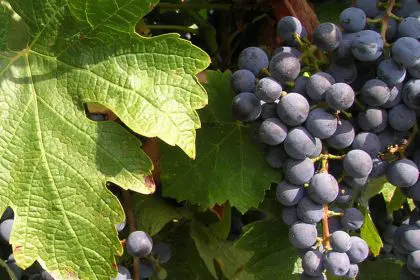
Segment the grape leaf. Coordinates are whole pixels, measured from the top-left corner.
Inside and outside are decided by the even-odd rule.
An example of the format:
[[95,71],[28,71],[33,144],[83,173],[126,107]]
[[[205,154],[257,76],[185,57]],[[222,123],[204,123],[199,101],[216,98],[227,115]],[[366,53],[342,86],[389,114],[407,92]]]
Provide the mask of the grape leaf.
[[400,270],[402,266],[401,262],[393,260],[387,259],[378,259],[374,261],[366,261],[360,264],[360,270],[359,275],[356,279],[363,280],[372,280],[395,279],[400,279]]
[[280,177],[279,172],[268,166],[261,151],[261,146],[253,135],[254,131],[252,127],[246,126],[232,119],[231,110],[232,95],[230,89],[230,72],[223,73],[212,71],[206,71],[206,77],[207,81],[204,85],[209,95],[209,106],[199,112],[203,127],[197,133],[197,159],[193,161],[188,159],[181,153],[173,149],[162,148],[161,168],[162,170],[161,177],[163,185],[163,195],[173,197],[180,201],[185,200],[197,203],[204,207],[210,208],[217,204],[222,204],[226,201],[242,212],[257,206],[263,200],[265,190],[269,188],[272,181],[277,181]]
[[368,184],[364,187],[363,188],[360,199],[361,204],[365,207],[369,206],[368,205],[368,202],[370,198],[380,193],[387,183],[387,179],[383,175],[383,177],[374,178],[370,180]]
[[364,217],[364,221],[362,226],[360,230],[360,234],[362,239],[365,240],[374,256],[378,256],[382,247],[383,247],[383,243],[381,238],[376,228],[375,224],[374,224],[368,210],[367,208],[363,209]]
[[215,279],[220,279],[221,274],[228,279],[246,279],[253,276],[247,275],[248,273],[244,271],[244,266],[253,254],[247,250],[235,247],[233,243],[229,241],[219,239],[206,227],[194,220],[191,225],[191,229],[190,233],[193,240],[200,255],[208,269]]
[[288,237],[288,229],[286,225],[279,220],[269,219],[271,220],[260,221],[247,225],[244,229],[244,233],[236,243],[236,247],[254,252],[253,256],[245,266],[245,271],[253,274],[258,279],[286,279],[295,280],[300,279],[299,274],[301,272],[296,266],[299,264],[297,250],[290,245]]
[[137,220],[139,228],[144,231],[148,233],[152,236],[156,234],[168,223],[173,220],[182,218],[182,214],[173,207],[166,203],[162,200],[157,197],[141,195],[133,196],[134,201],[133,205]]
[[[12,0],[10,4],[28,30],[27,40],[5,35],[3,26],[0,34],[7,43],[0,45],[0,144],[0,171],[0,212],[10,205],[15,213],[15,222],[10,240],[17,264],[25,269],[36,260],[57,279],[108,279],[116,274],[115,255],[121,255],[122,249],[114,225],[124,220],[121,204],[104,185],[108,180],[124,188],[144,193],[153,192],[154,185],[149,176],[152,168],[151,160],[140,149],[141,142],[115,122],[91,122],[84,114],[84,103],[99,103],[110,109],[132,130],[146,136],[158,136],[169,144],[180,146],[189,156],[194,157],[195,129],[201,126],[195,109],[203,107],[207,101],[206,93],[194,76],[210,64],[207,54],[173,34],[145,39],[134,32],[135,23],[156,4],[157,0],[104,1],[94,0],[43,0]],[[18,51],[14,48],[22,43],[26,46]]]

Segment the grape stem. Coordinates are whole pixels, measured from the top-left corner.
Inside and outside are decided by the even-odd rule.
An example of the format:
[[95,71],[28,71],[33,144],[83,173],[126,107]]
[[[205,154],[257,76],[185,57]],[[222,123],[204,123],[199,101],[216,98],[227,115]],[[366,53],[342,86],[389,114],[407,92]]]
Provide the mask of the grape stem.
[[343,160],[345,156],[346,155],[342,155],[340,156],[327,153],[324,153],[312,159],[313,162],[316,162],[320,160],[324,161],[333,160]]
[[389,45],[386,40],[386,34],[388,26],[388,20],[390,16],[392,13],[392,9],[393,9],[395,4],[395,0],[388,0],[386,11],[382,19],[381,33],[380,33],[383,40],[385,46],[389,47]]
[[[122,190],[123,196],[123,208],[124,208],[130,233],[136,231],[137,225],[133,207],[132,202],[131,195],[130,191],[126,190]],[[139,257],[133,257],[133,280],[140,280],[140,261]]]
[[302,37],[298,34],[294,32],[293,37],[297,43],[301,51],[303,52],[302,59],[307,58],[308,58],[309,62],[309,64],[315,68],[316,72],[319,72],[320,70],[318,62],[318,58],[316,57],[314,53],[317,49],[315,46],[311,45],[310,41],[304,38],[300,38]]
[[331,250],[330,241],[330,237],[328,221],[329,213],[330,212],[328,209],[328,204],[323,204],[323,208],[324,214],[322,220],[323,239],[324,247],[327,250]]
[[338,212],[332,211],[328,211],[328,217],[331,217],[342,216],[345,214]]

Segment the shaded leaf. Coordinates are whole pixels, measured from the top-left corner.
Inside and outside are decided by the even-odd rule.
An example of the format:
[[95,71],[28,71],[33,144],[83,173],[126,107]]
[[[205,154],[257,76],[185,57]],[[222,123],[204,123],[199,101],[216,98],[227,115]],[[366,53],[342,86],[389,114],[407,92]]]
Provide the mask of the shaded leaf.
[[133,197],[133,204],[135,215],[137,219],[138,226],[141,230],[145,231],[152,236],[156,234],[168,223],[176,219],[182,219],[182,214],[178,210],[165,202],[161,199],[157,197],[153,196],[138,195]]
[[403,265],[399,262],[394,260],[386,259],[379,259],[374,261],[366,261],[359,265],[360,270],[359,275],[357,279],[364,280],[373,280],[394,279],[400,279],[400,270]]
[[246,271],[253,274],[256,279],[299,279],[300,270],[295,266],[299,263],[296,249],[290,245],[288,237],[288,229],[286,225],[279,220],[269,219],[271,220],[260,221],[247,225],[244,229],[244,233],[236,243],[236,247],[254,252],[253,256],[248,262],[245,267]]
[[365,207],[369,206],[368,205],[368,200],[372,197],[380,193],[384,187],[388,180],[384,177],[380,177],[378,178],[374,178],[370,180],[368,184],[364,187],[363,188],[360,199],[361,204]]
[[199,112],[204,127],[198,131],[197,142],[197,157],[195,161],[187,159],[181,152],[162,146],[161,178],[164,185],[163,194],[174,198],[180,201],[187,200],[199,204],[204,207],[210,208],[217,204],[222,204],[227,201],[242,212],[257,206],[263,200],[265,190],[269,188],[272,181],[278,180],[280,176],[279,172],[269,167],[263,156],[261,146],[253,135],[253,129],[236,121],[232,120],[231,109],[232,95],[230,89],[230,72],[223,73],[212,71],[206,71],[207,81],[204,85],[209,95],[209,106]]
[[212,231],[215,235],[221,239],[227,239],[228,236],[230,232],[231,224],[231,209],[230,204],[226,203],[223,208],[223,217],[220,218],[222,219],[214,223],[209,226]]
[[373,222],[368,210],[365,208],[363,211],[364,217],[364,221],[362,226],[360,230],[360,235],[363,240],[365,240],[374,256],[378,256],[382,247],[383,247],[383,243],[381,238]]
[[229,279],[244,279],[246,273],[244,270],[244,266],[253,254],[247,250],[235,247],[233,242],[222,240],[213,235],[209,229],[194,220],[191,226],[191,231],[190,233],[200,255],[211,274],[218,280],[220,271],[223,275]]

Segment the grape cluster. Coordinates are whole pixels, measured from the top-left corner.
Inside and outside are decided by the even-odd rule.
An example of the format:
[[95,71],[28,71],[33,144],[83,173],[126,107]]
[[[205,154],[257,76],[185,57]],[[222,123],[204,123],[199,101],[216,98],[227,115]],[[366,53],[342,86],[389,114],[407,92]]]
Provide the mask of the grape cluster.
[[[389,182],[402,190],[416,201],[420,201],[420,186],[418,165],[420,161],[420,149],[413,156],[410,152],[417,129],[417,116],[420,112],[420,12],[419,1],[365,1],[356,1],[355,6],[343,10],[340,16],[340,26],[330,23],[322,23],[316,28],[310,41],[306,30],[297,18],[290,16],[282,18],[277,25],[277,34],[283,41],[283,46],[276,49],[271,57],[260,47],[248,47],[241,52],[238,59],[238,70],[232,74],[231,83],[235,95],[232,104],[232,113],[235,119],[248,123],[255,122],[259,124],[258,134],[260,142],[266,145],[265,157],[270,167],[283,169],[284,178],[277,186],[277,199],[283,206],[282,220],[289,226],[289,239],[292,245],[298,249],[302,257],[303,272],[301,279],[325,279],[324,271],[338,277],[355,278],[358,274],[358,265],[369,256],[369,248],[366,242],[357,235],[364,222],[364,215],[358,208],[358,196],[371,178],[386,176]],[[395,230],[396,234],[390,239],[407,262],[408,269],[403,272],[420,276],[420,223],[416,225],[419,215],[415,212],[416,222]]]

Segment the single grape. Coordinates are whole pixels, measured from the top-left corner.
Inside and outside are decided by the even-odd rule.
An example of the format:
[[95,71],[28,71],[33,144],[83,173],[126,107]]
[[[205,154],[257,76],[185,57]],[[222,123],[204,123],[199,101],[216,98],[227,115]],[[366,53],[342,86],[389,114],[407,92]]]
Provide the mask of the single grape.
[[1,222],[7,219],[14,219],[14,213],[12,209],[13,208],[7,207],[3,214],[1,215],[0,222]]
[[313,161],[309,158],[306,158],[303,160],[288,159],[286,164],[285,171],[286,177],[289,182],[296,185],[301,185],[309,182],[314,174],[315,169]]
[[343,163],[344,169],[348,175],[352,177],[359,178],[365,177],[369,175],[373,167],[373,163],[371,158],[368,153],[362,150],[355,149],[348,152],[345,157]]
[[392,86],[397,84],[403,82],[406,76],[406,69],[398,64],[392,59],[387,59],[380,62],[377,69],[377,75],[380,80],[384,81],[387,85]]
[[310,157],[315,157],[319,156],[322,152],[323,145],[321,139],[315,137],[315,148],[314,153],[311,154]]
[[126,220],[122,221],[124,222],[115,225],[116,230],[119,232],[123,231],[126,225]]
[[8,243],[10,239],[11,232],[13,227],[14,220],[12,219],[7,219],[0,223],[0,236],[2,240]]
[[377,16],[379,12],[377,5],[377,0],[356,0],[356,4],[355,6],[363,10],[365,13],[367,17],[373,18]]
[[344,204],[350,202],[350,201],[352,198],[352,189],[347,187],[347,186],[343,184],[339,186],[338,197],[337,195],[336,202],[338,203],[342,203]]
[[351,246],[347,253],[351,263],[356,264],[357,264],[365,260],[368,256],[369,252],[369,248],[365,241],[357,236],[353,236],[350,238],[351,242]]
[[349,258],[346,253],[342,253],[333,251],[330,251],[323,255],[323,262],[325,267],[328,272],[335,276],[343,276],[347,274],[349,270],[350,266],[350,263]]
[[238,68],[248,70],[254,74],[255,76],[259,74],[262,69],[267,68],[269,64],[269,60],[267,55],[261,48],[255,47],[248,47],[243,50],[240,54],[238,60]]
[[345,120],[341,120],[341,124],[338,124],[337,128],[334,134],[330,137],[326,139],[328,145],[336,149],[343,149],[349,147],[352,143],[355,137],[355,132],[353,126],[349,121]]
[[295,206],[291,206],[293,207],[283,207],[282,212],[282,219],[285,224],[290,226],[297,222],[298,221],[297,210]]
[[299,203],[303,197],[304,191],[303,187],[291,184],[285,181],[281,181],[277,186],[276,191],[276,195],[277,199],[282,205],[287,206],[291,206],[295,205]]
[[166,243],[160,242],[162,243],[153,244],[152,253],[155,257],[156,258],[158,259],[159,263],[165,263],[169,261],[171,257],[172,253],[170,246]]
[[360,229],[363,224],[364,219],[363,215],[358,209],[354,208],[348,208],[344,210],[344,214],[341,218],[341,223],[344,229],[347,230],[356,230]]
[[373,133],[369,132],[361,132],[356,135],[352,144],[352,148],[362,150],[366,152],[372,157],[376,157],[381,150],[382,148],[382,143],[377,135]]
[[343,231],[335,231],[335,232],[331,234],[330,239],[331,246],[334,251],[344,253],[348,251],[350,249],[351,245],[350,235],[347,233]]
[[329,217],[328,220],[328,225],[330,234],[343,229],[340,220],[336,217]]
[[393,59],[397,62],[401,64],[405,67],[408,68],[420,63],[420,42],[413,38],[409,37],[401,37],[397,41],[393,43],[391,51]]
[[410,37],[416,39],[420,39],[420,23],[419,19],[412,17],[408,17],[406,18],[405,18],[399,23],[398,28],[398,37]]
[[304,255],[302,259],[302,266],[305,274],[306,274],[310,276],[319,276],[323,274],[324,269],[322,257],[322,253],[318,250],[308,250]]
[[387,111],[382,109],[376,108],[369,108],[365,111],[362,111],[358,116],[358,121],[359,127],[363,130],[367,131],[371,131],[375,133],[378,133],[382,131],[386,128],[388,122],[388,116]]
[[351,64],[355,65],[354,64],[354,58],[352,54],[351,47],[352,38],[347,35],[349,34],[344,33],[339,45],[334,52],[334,64],[344,65],[345,66]]
[[289,232],[289,240],[290,242],[295,248],[302,249],[308,248],[315,244],[317,237],[317,230],[315,225],[314,224],[310,224],[299,222],[297,222],[290,227]]
[[304,159],[309,156],[310,156],[316,152],[316,143],[315,139],[305,128],[301,127],[297,127],[290,130],[284,142],[284,148],[287,154],[291,157],[295,159]]
[[280,146],[267,146],[265,152],[265,158],[270,167],[275,168],[282,168],[284,165],[288,157],[286,152],[284,150],[283,146],[279,145]]
[[340,19],[341,24],[343,28],[346,32],[358,32],[364,29],[366,25],[367,20],[365,12],[362,9],[358,8],[350,7],[342,11],[339,17]]
[[382,105],[380,106],[386,109],[389,109],[396,106],[397,105],[401,102],[402,96],[402,84],[397,84],[390,89],[390,94],[389,98],[386,102],[386,103]]
[[146,233],[142,231],[133,231],[135,232],[131,232],[127,238],[126,245],[127,252],[132,256],[141,257],[145,257],[150,254],[152,250],[153,244],[151,237]]
[[253,73],[248,70],[247,70],[241,69],[243,70],[238,70],[233,73],[231,77],[231,84],[233,91],[237,94],[244,92],[253,92],[255,88],[255,77]]
[[380,80],[376,79],[372,79],[372,80],[367,81],[363,86],[361,90],[361,96],[364,102],[369,105],[372,106],[380,106],[386,104],[386,103],[390,97],[390,90],[386,83]]
[[416,226],[407,226],[400,234],[399,241],[403,248],[408,251],[410,252],[418,250],[420,250],[420,240],[418,237],[420,233],[420,229]]
[[318,72],[310,77],[307,83],[306,87],[306,91],[309,97],[314,100],[316,101],[320,101],[325,99],[325,93],[331,86],[331,85],[335,83],[335,79],[329,74],[324,72]]
[[347,274],[346,273],[345,278],[351,279],[355,279],[357,276],[359,272],[359,268],[357,264],[350,264],[349,270]]
[[293,86],[289,92],[298,93],[304,96],[304,98],[307,94],[306,91],[306,87],[309,80],[309,78],[304,76],[299,76],[295,81]]
[[399,2],[400,6],[399,9],[396,10],[396,15],[403,17],[407,17],[408,16],[414,11],[419,11],[420,9],[420,3],[416,0],[400,0]]
[[308,102],[306,98],[300,94],[296,93],[290,93],[285,96],[281,98],[277,106],[277,113],[281,120],[285,123],[290,126],[296,126],[301,124],[306,121],[309,113],[310,107]]
[[261,142],[270,145],[274,146],[279,144],[283,142],[286,138],[288,130],[285,124],[283,124],[280,120],[275,118],[271,118],[266,120],[261,123],[259,130],[259,138]]
[[286,16],[279,20],[277,24],[277,35],[285,40],[293,40],[293,35],[296,34],[301,35],[303,31],[303,27],[300,21],[296,17],[290,16]]
[[237,95],[233,98],[232,107],[232,113],[235,118],[241,121],[247,122],[251,122],[255,120],[260,116],[261,112],[261,107],[260,100],[253,94],[248,92],[244,92]]
[[296,57],[291,54],[287,53],[279,53],[272,58],[269,65],[269,70],[273,78],[282,83],[291,81],[295,80],[298,76],[301,69],[300,62]]
[[331,174],[325,173],[316,173],[310,181],[308,193],[312,200],[318,203],[323,204],[328,203],[332,203],[337,197],[339,189],[338,184],[335,178]]
[[308,197],[303,197],[297,206],[297,212],[299,219],[303,221],[304,222],[313,224],[317,223],[322,220],[323,214],[323,206],[320,204],[315,202]]
[[387,170],[386,174],[387,178],[391,184],[395,185],[401,188],[409,187],[414,185],[417,182],[419,175],[418,173],[419,171],[416,164],[412,161],[408,159],[401,159],[390,164]]
[[338,46],[342,38],[342,34],[340,30],[335,24],[331,23],[321,23],[315,30],[312,36],[312,40],[315,45],[319,48],[325,51],[330,52],[334,51]]
[[412,252],[408,255],[407,262],[407,268],[408,268],[410,272],[417,276],[420,276],[420,250],[415,250],[417,251]]
[[333,135],[337,128],[337,118],[333,115],[327,112],[325,109],[318,108],[311,111],[310,112],[306,121],[305,126],[312,135],[321,139],[325,139]]
[[345,83],[335,83],[326,91],[325,96],[327,103],[329,107],[335,110],[344,110],[348,109],[353,105],[355,97],[355,94],[353,90],[350,86]]
[[363,61],[373,61],[377,59],[381,56],[383,51],[384,43],[379,33],[371,30],[361,30],[363,31],[357,32],[356,36],[352,43],[352,53],[358,60]]
[[357,79],[358,71],[356,64],[352,62],[345,63],[341,64],[334,62],[328,67],[327,73],[331,75],[335,80],[337,83],[341,83],[350,84],[354,82]]
[[404,102],[404,104],[410,108],[415,110],[419,110],[420,108],[420,79],[415,79],[408,81],[404,86],[402,92],[402,98]]
[[269,77],[265,77],[265,78],[260,79],[257,84],[256,87],[255,95],[260,99],[266,102],[273,102],[279,98],[282,91],[282,87],[278,82],[273,79]]

